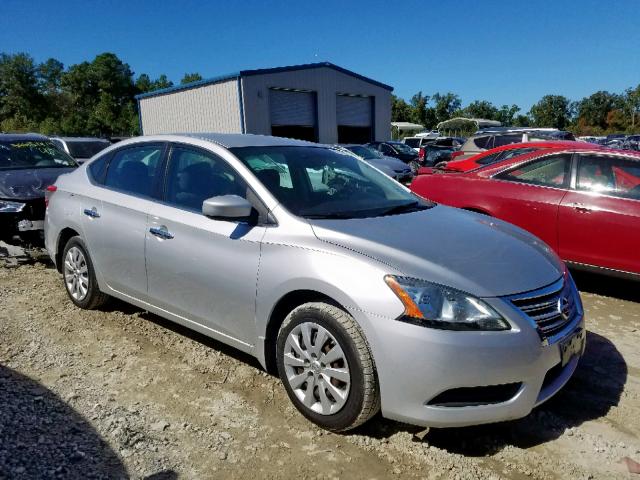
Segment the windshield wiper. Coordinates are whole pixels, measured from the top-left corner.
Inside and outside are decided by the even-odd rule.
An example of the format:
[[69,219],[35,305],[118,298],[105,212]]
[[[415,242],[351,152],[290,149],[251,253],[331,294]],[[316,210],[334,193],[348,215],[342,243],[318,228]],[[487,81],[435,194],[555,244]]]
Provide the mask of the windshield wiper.
[[354,218],[354,212],[331,212],[333,213],[317,214],[303,214],[302,217],[309,219],[347,219]]
[[395,215],[393,214],[407,213],[415,211],[424,210],[432,207],[432,205],[426,205],[418,201],[408,203],[395,206],[383,211],[379,216]]

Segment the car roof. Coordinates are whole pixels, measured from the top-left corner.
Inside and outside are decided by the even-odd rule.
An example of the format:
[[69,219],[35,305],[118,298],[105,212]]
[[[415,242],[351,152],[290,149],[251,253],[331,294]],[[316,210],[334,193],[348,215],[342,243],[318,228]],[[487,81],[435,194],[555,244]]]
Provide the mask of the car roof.
[[501,151],[524,148],[597,148],[601,148],[597,145],[585,142],[562,140],[549,140],[547,141],[521,142],[501,146],[482,152],[483,156],[489,154]]
[[123,146],[136,143],[143,141],[178,141],[181,139],[191,139],[207,141],[226,148],[258,147],[265,146],[301,146],[328,147],[325,145],[307,141],[272,136],[249,134],[217,133],[199,132],[197,133],[184,133],[164,134],[146,135],[138,137],[133,137],[113,145],[118,146]]
[[626,150],[612,149],[593,146],[593,148],[586,148],[564,147],[550,148],[544,149],[544,152],[537,151],[515,156],[508,159],[482,166],[468,172],[469,173],[478,173],[495,169],[499,170],[510,165],[538,157],[542,155],[546,156],[548,155],[566,153],[570,154],[575,153],[592,153],[598,155],[612,155],[630,157],[640,161],[640,152]]
[[44,135],[33,133],[28,133],[22,134],[10,133],[6,134],[2,133],[0,136],[0,141],[6,142],[21,141],[47,141],[50,139]]

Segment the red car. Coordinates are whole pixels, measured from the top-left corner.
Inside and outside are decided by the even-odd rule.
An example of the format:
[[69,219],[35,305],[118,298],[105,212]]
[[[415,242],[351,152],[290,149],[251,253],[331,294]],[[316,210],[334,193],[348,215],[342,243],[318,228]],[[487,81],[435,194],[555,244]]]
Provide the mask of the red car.
[[563,148],[538,150],[466,172],[443,171],[429,175],[418,176],[409,187],[417,194],[441,203],[494,216],[519,226],[539,237],[555,250],[562,259],[573,265],[613,273],[629,274],[640,280],[640,153],[593,147],[589,148]]
[[[494,148],[480,153],[467,159],[459,160],[455,160],[454,157],[440,169],[458,171],[463,172],[472,170],[482,166],[506,160],[510,158],[543,149],[554,148],[579,148],[592,149],[601,147],[590,143],[574,141],[538,141],[532,142],[514,143]],[[422,167],[417,174],[430,174],[437,170],[432,167]]]

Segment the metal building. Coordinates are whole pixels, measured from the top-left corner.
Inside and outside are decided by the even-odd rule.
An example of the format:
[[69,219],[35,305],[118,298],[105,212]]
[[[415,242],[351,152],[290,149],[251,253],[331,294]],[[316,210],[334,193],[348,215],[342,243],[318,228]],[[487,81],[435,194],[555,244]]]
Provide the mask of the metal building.
[[329,63],[325,62],[295,66],[245,71],[151,92],[137,96],[141,129],[144,134],[191,132],[249,133],[280,136],[314,141],[322,143],[364,143],[370,141],[385,141],[390,139],[391,103],[392,87]]

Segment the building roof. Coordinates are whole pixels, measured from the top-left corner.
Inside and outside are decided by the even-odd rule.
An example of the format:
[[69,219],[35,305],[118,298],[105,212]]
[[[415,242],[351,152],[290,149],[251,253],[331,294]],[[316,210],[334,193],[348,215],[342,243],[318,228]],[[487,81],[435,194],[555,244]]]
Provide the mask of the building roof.
[[246,70],[201,80],[182,85],[178,85],[145,93],[139,94],[135,98],[139,100],[145,98],[163,95],[185,90],[197,88],[213,84],[220,83],[249,76],[262,75],[319,68],[329,68],[358,79],[372,84],[393,92],[393,87],[382,83],[361,75],[328,62],[313,63],[281,67],[261,69]]

